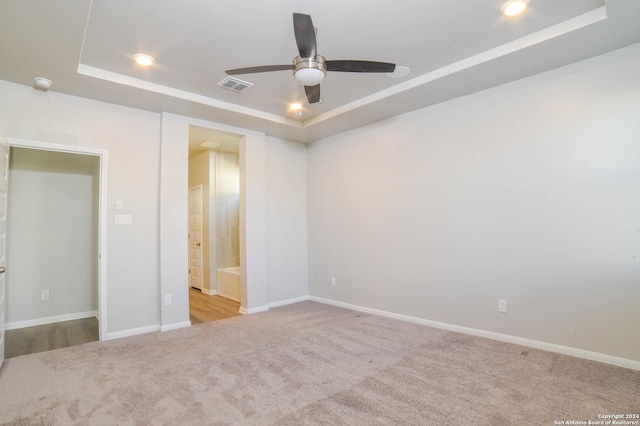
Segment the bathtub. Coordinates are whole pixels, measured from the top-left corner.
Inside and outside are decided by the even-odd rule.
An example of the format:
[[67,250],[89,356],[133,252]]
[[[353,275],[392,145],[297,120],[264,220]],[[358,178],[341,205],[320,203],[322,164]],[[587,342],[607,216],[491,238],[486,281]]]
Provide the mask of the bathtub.
[[217,269],[217,294],[223,297],[239,302],[241,297],[240,290],[240,266],[235,267],[230,267]]

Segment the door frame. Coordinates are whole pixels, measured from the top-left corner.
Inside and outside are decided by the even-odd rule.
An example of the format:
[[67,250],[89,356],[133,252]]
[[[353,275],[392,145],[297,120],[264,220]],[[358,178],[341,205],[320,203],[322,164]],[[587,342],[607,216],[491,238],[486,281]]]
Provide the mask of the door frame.
[[107,314],[107,273],[106,269],[107,253],[107,248],[106,244],[107,238],[107,188],[108,150],[105,149],[50,143],[38,141],[12,138],[7,138],[10,147],[33,149],[65,153],[90,155],[99,157],[99,169],[98,198],[99,202],[98,215],[98,310],[99,332],[99,340],[106,340],[108,337]]
[[[201,266],[201,276],[200,278],[201,282],[199,290],[204,291],[204,274],[203,274],[205,266],[204,264],[205,260],[203,256],[203,242],[204,238],[203,219],[203,185],[199,184],[189,188],[189,202],[188,206],[189,214],[189,222],[188,226],[189,232],[189,250],[191,250],[191,212],[192,212],[190,196],[192,190],[200,190],[200,243],[199,250]],[[188,285],[190,289],[192,286],[191,277],[191,273],[189,273]],[[191,267],[191,254],[189,251],[189,270]]]
[[[242,136],[239,147],[240,173],[240,225],[241,313],[250,314],[268,310],[266,222],[266,189],[267,137],[264,133],[166,112],[162,112],[160,144],[160,200],[159,213],[160,301],[161,332],[189,326],[189,311],[188,288],[185,284],[188,274],[187,236],[188,160],[189,129],[191,125],[225,131]],[[173,305],[161,303],[168,295],[172,295]]]

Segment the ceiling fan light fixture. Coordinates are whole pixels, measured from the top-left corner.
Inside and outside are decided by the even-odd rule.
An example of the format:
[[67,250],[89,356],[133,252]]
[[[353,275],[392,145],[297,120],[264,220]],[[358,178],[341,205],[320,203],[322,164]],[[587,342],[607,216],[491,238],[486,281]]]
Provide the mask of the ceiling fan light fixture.
[[317,54],[315,58],[303,58],[299,56],[294,59],[294,67],[293,72],[295,79],[305,86],[314,86],[319,84],[325,79],[326,71],[325,58]]
[[510,0],[503,4],[501,8],[502,14],[509,17],[516,16],[522,13],[528,6],[529,0]]

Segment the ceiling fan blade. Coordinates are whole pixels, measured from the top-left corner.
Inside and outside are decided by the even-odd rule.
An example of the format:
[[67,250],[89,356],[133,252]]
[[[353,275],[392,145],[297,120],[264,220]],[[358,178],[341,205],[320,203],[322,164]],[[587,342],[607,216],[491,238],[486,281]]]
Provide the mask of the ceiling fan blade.
[[356,60],[326,60],[327,71],[351,72],[374,73],[392,73],[395,69],[395,64],[392,63]]
[[307,98],[308,102],[311,104],[320,102],[320,84],[313,86],[305,86],[305,91]]
[[259,66],[243,68],[234,69],[224,71],[228,75],[244,74],[253,73],[257,73],[277,71],[288,70],[293,70],[293,64],[289,65],[279,65]]
[[315,58],[317,53],[317,47],[315,30],[310,16],[308,15],[297,13],[293,13],[293,20],[295,37],[300,55],[302,58]]

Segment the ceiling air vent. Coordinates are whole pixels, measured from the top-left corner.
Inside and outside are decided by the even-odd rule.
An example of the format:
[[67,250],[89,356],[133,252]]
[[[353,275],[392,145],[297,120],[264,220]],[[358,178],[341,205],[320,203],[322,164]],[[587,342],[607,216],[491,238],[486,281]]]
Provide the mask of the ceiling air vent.
[[242,93],[253,85],[253,83],[248,82],[232,77],[228,76],[217,84],[222,87],[233,91],[238,93]]

